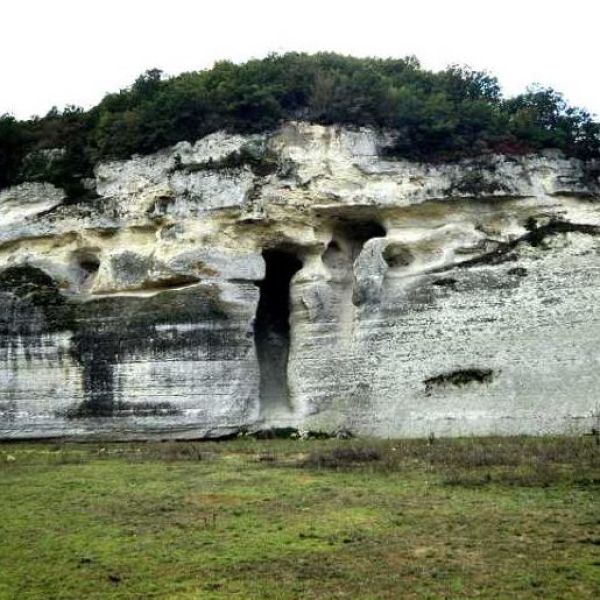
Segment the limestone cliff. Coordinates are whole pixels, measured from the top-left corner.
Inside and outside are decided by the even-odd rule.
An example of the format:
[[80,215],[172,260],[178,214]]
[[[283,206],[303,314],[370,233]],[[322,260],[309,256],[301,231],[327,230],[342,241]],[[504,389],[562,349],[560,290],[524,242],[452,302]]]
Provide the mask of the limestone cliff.
[[95,179],[85,183],[97,198],[78,205],[65,201],[63,192],[48,184],[27,183],[0,192],[0,437],[98,436],[115,438],[212,436],[272,425],[388,436],[584,432],[596,426],[599,418],[600,352],[600,168],[556,155],[513,157],[494,156],[451,164],[418,164],[387,157],[388,135],[374,131],[291,123],[270,134],[245,136],[220,133],[149,156],[96,165]]

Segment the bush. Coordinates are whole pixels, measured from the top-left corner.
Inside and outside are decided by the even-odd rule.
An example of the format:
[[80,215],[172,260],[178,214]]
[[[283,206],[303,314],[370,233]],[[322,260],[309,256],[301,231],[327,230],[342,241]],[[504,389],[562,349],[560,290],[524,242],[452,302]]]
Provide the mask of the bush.
[[600,156],[600,125],[585,111],[568,105],[558,91],[537,87],[509,100],[503,100],[496,77],[456,65],[436,73],[424,70],[413,56],[402,59],[355,58],[329,53],[313,54],[287,53],[237,65],[227,61],[217,63],[212,69],[165,79],[156,68],[140,76],[131,87],[109,95],[88,112],[72,106],[60,112],[53,108],[45,117],[19,122],[7,115],[0,117],[0,187],[31,177],[26,157],[32,152],[61,147],[65,154],[49,170],[39,169],[32,174],[67,188],[73,197],[83,192],[76,182],[92,173],[92,165],[100,159],[126,158],[135,153],[146,154],[183,140],[192,141],[220,129],[232,132],[257,132],[272,129],[285,119],[303,119],[318,123],[382,127],[396,130],[396,140],[389,152],[403,158],[440,161],[496,152],[519,154],[554,146],[566,154],[586,159]]

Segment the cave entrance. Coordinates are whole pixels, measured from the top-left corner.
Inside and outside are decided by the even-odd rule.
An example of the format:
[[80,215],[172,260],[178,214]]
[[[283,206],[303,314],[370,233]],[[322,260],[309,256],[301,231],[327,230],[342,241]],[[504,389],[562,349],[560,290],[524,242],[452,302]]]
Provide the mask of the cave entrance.
[[355,221],[346,223],[338,228],[338,235],[346,239],[349,245],[350,252],[350,256],[352,263],[357,258],[367,241],[373,238],[386,236],[386,229],[381,225],[374,221]]
[[295,254],[281,250],[264,250],[263,255],[266,265],[265,278],[258,283],[260,294],[254,326],[254,337],[260,372],[260,411],[262,416],[272,416],[276,413],[289,412],[291,408],[289,398],[287,374],[290,340],[290,283],[293,276],[302,266],[302,262]]

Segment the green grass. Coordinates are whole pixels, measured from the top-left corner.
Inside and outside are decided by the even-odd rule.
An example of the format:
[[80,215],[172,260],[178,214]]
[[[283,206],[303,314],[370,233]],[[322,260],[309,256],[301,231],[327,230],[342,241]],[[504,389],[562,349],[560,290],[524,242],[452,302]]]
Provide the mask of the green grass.
[[185,599],[392,598],[591,598],[600,595],[600,448],[593,437],[577,438],[499,438],[424,441],[322,440],[239,440],[223,443],[49,444],[0,444],[0,599]]

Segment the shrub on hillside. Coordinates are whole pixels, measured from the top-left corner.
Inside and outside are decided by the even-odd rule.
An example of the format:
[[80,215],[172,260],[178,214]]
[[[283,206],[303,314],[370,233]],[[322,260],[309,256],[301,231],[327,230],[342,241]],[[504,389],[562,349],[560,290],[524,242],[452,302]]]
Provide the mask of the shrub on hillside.
[[143,74],[128,88],[109,95],[88,112],[72,106],[61,112],[54,109],[44,117],[19,122],[7,115],[0,117],[0,188],[28,177],[30,168],[22,162],[33,151],[63,147],[65,155],[46,172],[38,169],[34,175],[68,188],[73,196],[79,194],[78,180],[91,174],[93,164],[100,159],[128,157],[135,153],[146,154],[183,140],[192,141],[220,129],[232,132],[256,132],[272,129],[285,119],[302,119],[319,123],[380,127],[394,130],[397,136],[389,152],[408,159],[441,161],[495,152],[514,154],[536,152],[547,147],[559,148],[567,155],[585,159],[600,157],[600,125],[585,111],[568,105],[557,91],[536,86],[520,96],[503,100],[496,77],[456,65],[436,73],[423,69],[414,57],[399,59],[354,58],[330,53],[313,54],[287,53],[237,65],[227,61],[216,63],[212,69],[184,74],[166,80],[156,68]]

